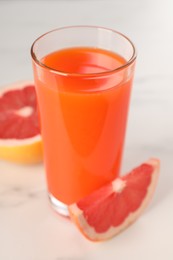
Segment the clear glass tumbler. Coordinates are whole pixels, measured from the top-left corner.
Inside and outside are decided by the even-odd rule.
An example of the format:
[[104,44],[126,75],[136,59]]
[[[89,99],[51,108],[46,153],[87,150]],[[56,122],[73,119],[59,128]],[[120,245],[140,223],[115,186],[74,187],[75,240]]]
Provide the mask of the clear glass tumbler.
[[131,89],[134,73],[136,54],[135,48],[132,42],[127,37],[120,33],[113,30],[91,26],[75,26],[71,27],[60,28],[49,32],[39,37],[33,44],[31,50],[35,82],[39,108],[40,120],[44,151],[44,160],[46,172],[49,198],[54,209],[61,214],[68,215],[67,206],[79,200],[108,182],[113,180],[119,173],[121,164],[124,142]]

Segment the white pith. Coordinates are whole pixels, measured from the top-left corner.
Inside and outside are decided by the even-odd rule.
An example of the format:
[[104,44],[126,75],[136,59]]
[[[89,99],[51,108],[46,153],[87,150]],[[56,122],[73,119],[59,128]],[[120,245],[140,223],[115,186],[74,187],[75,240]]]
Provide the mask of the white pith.
[[15,111],[15,115],[16,114],[23,117],[30,117],[28,116],[32,115],[33,111],[33,108],[29,106],[26,106],[22,108]]
[[[5,146],[10,146],[10,147],[14,146],[18,146],[29,145],[36,142],[40,142],[41,138],[41,135],[39,134],[33,137],[22,139],[13,139],[15,138],[7,139],[1,139],[0,137],[0,147]],[[4,93],[11,90],[15,90],[22,89],[26,86],[34,86],[34,85],[33,81],[20,81],[11,85],[7,85],[0,88],[0,97],[3,96]],[[22,116],[27,116],[31,114],[33,110],[32,107],[28,107],[30,106],[26,107],[25,107],[17,111],[16,112],[16,113],[21,115]]]
[[39,134],[33,137],[22,139],[0,139],[0,147],[5,146],[11,146],[9,147],[16,146],[14,147],[18,146],[29,145],[36,142],[40,142],[41,140],[41,135]]
[[116,180],[112,182],[113,190],[118,193],[121,193],[125,187],[126,186],[126,182],[119,178],[116,179]]
[[83,211],[82,211],[74,204],[70,205],[69,208],[70,211],[73,219],[74,216],[74,221],[77,221],[77,223],[82,231],[85,235],[85,236],[94,241],[99,241],[108,239],[116,235],[122,231],[135,221],[141,214],[148,204],[151,199],[157,184],[158,176],[159,176],[160,164],[159,160],[155,159],[150,159],[144,163],[148,164],[153,166],[154,170],[153,170],[151,182],[149,187],[148,188],[148,192],[146,196],[141,205],[136,212],[132,213],[131,212],[128,216],[120,226],[116,227],[110,227],[106,232],[102,233],[97,233],[94,228],[89,225],[83,215]]

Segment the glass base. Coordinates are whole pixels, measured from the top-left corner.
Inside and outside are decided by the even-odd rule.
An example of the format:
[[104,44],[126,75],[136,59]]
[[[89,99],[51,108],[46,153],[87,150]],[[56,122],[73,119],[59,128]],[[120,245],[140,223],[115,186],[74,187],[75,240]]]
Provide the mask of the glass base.
[[48,193],[49,200],[52,207],[56,212],[63,216],[68,217],[69,217],[69,213],[67,205],[56,199],[52,194]]

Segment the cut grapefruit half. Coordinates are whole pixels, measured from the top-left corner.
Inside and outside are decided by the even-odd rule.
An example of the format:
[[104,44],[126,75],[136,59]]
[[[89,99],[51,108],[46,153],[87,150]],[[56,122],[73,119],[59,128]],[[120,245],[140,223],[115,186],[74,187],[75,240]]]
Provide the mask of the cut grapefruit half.
[[83,234],[89,239],[93,241],[100,241],[109,239],[117,234],[126,228],[138,218],[146,207],[151,199],[155,189],[159,173],[160,163],[158,159],[150,159],[124,176],[116,178],[114,181],[102,187],[86,197],[80,200],[80,201],[69,206],[69,211],[71,218]]
[[38,116],[36,95],[34,83],[29,81],[23,81],[1,88],[0,89],[0,158],[10,161],[20,163],[34,163],[42,161],[42,143],[40,133],[40,129],[38,121]]

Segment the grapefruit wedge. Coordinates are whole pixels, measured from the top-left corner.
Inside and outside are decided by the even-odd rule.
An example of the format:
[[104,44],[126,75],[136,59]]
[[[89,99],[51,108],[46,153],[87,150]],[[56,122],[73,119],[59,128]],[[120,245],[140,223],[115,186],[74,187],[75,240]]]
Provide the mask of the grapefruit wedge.
[[33,82],[26,81],[22,81],[5,87],[0,89],[0,158],[10,161],[20,163],[34,163],[38,162],[42,160],[42,143],[40,133],[40,129],[38,121],[37,105],[35,87]]
[[155,189],[159,173],[160,163],[158,159],[150,159],[124,176],[116,178],[114,181],[102,187],[86,197],[75,203],[69,206],[69,211],[71,218],[83,234],[89,239],[93,241],[100,241],[109,239],[117,234],[126,228],[138,218],[146,207],[151,199]]

